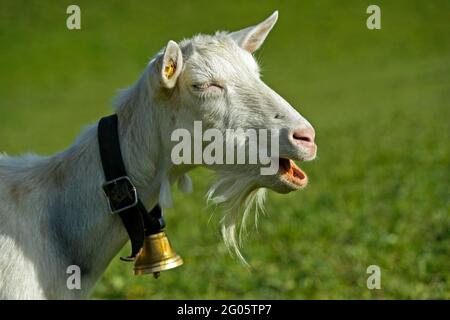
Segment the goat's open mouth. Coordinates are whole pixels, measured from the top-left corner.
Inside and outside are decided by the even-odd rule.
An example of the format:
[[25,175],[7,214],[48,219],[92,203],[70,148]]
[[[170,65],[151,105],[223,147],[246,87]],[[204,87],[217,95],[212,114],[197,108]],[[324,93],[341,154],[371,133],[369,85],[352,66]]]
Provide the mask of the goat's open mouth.
[[283,158],[279,158],[279,171],[281,175],[282,180],[294,189],[297,189],[306,186],[308,179],[307,175],[299,168],[293,160]]

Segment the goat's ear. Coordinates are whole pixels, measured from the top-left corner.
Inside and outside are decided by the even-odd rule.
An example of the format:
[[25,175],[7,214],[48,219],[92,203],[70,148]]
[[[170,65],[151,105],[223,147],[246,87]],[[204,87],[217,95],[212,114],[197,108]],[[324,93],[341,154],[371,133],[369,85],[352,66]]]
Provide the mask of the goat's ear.
[[181,72],[183,64],[182,53],[180,48],[176,42],[170,40],[166,46],[162,60],[161,67],[161,82],[163,86],[169,89],[174,87]]
[[251,53],[255,51],[260,47],[275,24],[278,18],[278,11],[275,11],[272,15],[262,22],[257,25],[253,26],[234,32],[230,33],[230,35],[237,43],[240,47],[246,50]]

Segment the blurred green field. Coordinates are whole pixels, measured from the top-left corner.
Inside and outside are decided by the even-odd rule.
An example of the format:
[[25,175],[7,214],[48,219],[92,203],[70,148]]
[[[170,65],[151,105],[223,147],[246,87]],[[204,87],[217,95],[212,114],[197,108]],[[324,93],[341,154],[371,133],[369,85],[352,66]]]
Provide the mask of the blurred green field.
[[[216,30],[235,30],[258,22],[278,8],[280,20],[257,55],[265,81],[295,106],[316,128],[319,151],[317,161],[302,165],[310,177],[310,185],[305,191],[282,195],[270,193],[267,203],[267,216],[260,220],[259,230],[250,233],[243,251],[251,266],[250,270],[228,255],[219,236],[219,213],[206,208],[204,194],[211,181],[209,172],[201,169],[193,172],[195,191],[191,196],[175,192],[175,207],[166,211],[168,232],[175,249],[186,260],[183,267],[162,274],[160,279],[132,276],[132,266],[115,258],[97,286],[92,298],[159,299],[365,299],[450,298],[450,217],[449,213],[450,129],[450,1],[375,1],[382,9],[382,29],[374,32],[366,28],[368,1],[161,1],[76,1],[82,12],[82,31],[66,30],[66,7],[74,1],[4,1],[0,1],[0,151],[16,154],[32,151],[51,154],[68,146],[84,126],[109,113],[111,101],[117,90],[131,84],[139,75],[150,58],[171,39],[176,41],[200,32],[210,33]],[[381,290],[368,290],[366,268],[374,263],[382,269]],[[128,245],[121,254],[128,253]]]

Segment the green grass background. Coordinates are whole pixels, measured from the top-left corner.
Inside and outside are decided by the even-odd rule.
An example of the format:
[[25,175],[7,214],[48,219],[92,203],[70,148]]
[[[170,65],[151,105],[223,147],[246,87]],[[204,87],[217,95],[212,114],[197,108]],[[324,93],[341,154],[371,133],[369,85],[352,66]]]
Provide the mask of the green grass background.
[[[285,195],[270,193],[267,203],[267,216],[261,220],[259,230],[251,232],[243,251],[252,267],[249,271],[226,253],[218,232],[219,212],[214,214],[205,206],[204,195],[211,181],[209,172],[201,169],[193,173],[195,192],[189,196],[175,192],[175,207],[166,211],[168,230],[174,248],[186,260],[183,267],[162,274],[160,279],[132,276],[132,265],[114,259],[95,289],[93,298],[169,299],[233,298],[266,299],[335,299],[450,298],[449,142],[450,58],[450,1],[375,1],[382,9],[382,29],[374,32],[366,28],[366,7],[374,1],[109,1],[2,1],[0,5],[0,150],[12,155],[30,151],[51,154],[68,146],[85,125],[110,112],[110,103],[117,90],[131,84],[139,75],[150,58],[171,39],[178,40],[200,32],[210,33],[216,30],[235,30],[259,22],[277,8],[280,13],[279,21],[257,56],[262,65],[264,79],[312,122],[317,132],[318,160],[302,165],[310,177],[310,185],[306,190]],[[77,3],[82,9],[82,31],[66,30],[66,6]],[[380,265],[382,290],[368,290],[366,268],[371,264]],[[121,254],[129,253],[127,245]]]

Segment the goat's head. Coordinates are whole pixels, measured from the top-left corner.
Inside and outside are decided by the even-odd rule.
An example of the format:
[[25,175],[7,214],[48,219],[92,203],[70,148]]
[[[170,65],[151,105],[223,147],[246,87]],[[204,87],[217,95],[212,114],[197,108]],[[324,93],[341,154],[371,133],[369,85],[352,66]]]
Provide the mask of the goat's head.
[[164,51],[154,59],[153,82],[158,91],[156,97],[167,109],[163,111],[171,122],[171,129],[183,128],[194,134],[194,121],[202,121],[203,130],[214,128],[223,133],[228,129],[269,129],[277,134],[279,149],[276,158],[277,169],[274,174],[262,175],[260,170],[261,164],[210,165],[218,172],[220,179],[212,188],[209,194],[210,198],[227,206],[223,232],[228,245],[237,249],[235,229],[239,212],[243,209],[244,221],[253,198],[260,205],[263,198],[263,188],[269,188],[281,193],[289,192],[305,186],[307,182],[307,175],[291,160],[306,161],[314,159],[316,155],[315,134],[313,127],[287,102],[261,80],[258,65],[252,54],[260,47],[277,20],[279,14],[275,12],[269,18],[257,25],[232,33],[218,32],[213,36],[199,35],[178,44],[170,40]]

